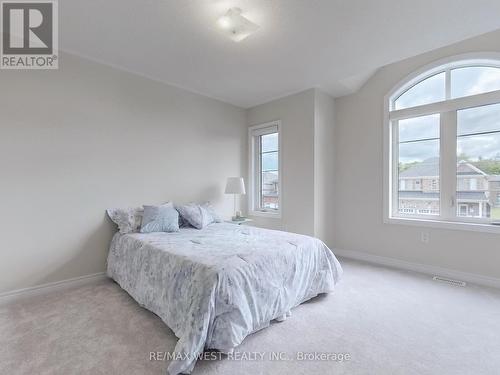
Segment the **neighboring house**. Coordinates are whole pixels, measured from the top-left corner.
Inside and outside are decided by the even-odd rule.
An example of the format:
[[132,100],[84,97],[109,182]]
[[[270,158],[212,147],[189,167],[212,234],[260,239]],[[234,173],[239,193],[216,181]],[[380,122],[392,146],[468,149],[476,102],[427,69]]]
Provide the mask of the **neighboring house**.
[[489,185],[490,197],[490,205],[495,208],[500,209],[500,177],[499,175],[495,175],[493,176],[489,176],[488,181]]
[[[399,213],[406,214],[438,215],[440,208],[439,200],[440,196],[439,163],[439,158],[431,158],[411,166],[399,173]],[[492,207],[500,207],[500,176],[490,176],[469,162],[461,160],[457,165],[457,215],[465,217],[490,218]]]
[[262,172],[262,205],[264,208],[275,209],[279,209],[279,180],[277,171],[271,171],[267,172]]

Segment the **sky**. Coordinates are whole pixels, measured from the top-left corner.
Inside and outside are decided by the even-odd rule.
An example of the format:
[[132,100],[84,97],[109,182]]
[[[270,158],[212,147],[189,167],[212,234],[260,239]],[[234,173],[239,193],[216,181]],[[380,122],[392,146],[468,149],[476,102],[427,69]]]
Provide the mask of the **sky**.
[[[471,160],[486,159],[500,159],[500,104],[485,106],[457,111],[457,130],[459,137],[457,141],[457,154],[466,154]],[[400,143],[400,162],[405,163],[419,161],[439,156],[439,114],[399,121],[399,134],[400,142],[417,141],[409,143]],[[486,68],[472,67],[452,70],[452,97],[460,97],[500,89],[500,68]],[[444,75],[438,74],[415,86],[397,99],[396,104],[397,109],[434,102],[444,99]],[[483,135],[474,135],[475,133],[497,131],[498,133]]]
[[261,141],[261,150],[263,154],[262,157],[262,171],[274,170],[278,169],[278,137],[278,133],[273,133],[266,135],[262,136]]
[[[496,90],[500,90],[500,69],[489,67],[468,67],[455,69],[451,70],[451,97],[454,98],[472,95]],[[401,109],[445,100],[445,73],[443,72],[438,74],[434,75],[414,86],[401,95],[395,102],[395,109]]]

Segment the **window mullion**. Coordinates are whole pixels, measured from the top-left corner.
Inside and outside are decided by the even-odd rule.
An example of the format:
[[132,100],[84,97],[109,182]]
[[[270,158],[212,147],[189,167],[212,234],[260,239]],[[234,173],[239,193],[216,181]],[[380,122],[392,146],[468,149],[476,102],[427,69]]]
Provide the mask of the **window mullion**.
[[398,216],[399,212],[399,130],[399,122],[400,121],[396,120],[391,122],[392,154],[392,163],[391,167],[392,171],[391,202],[391,216]]
[[451,98],[451,69],[446,69],[445,74],[445,90],[446,100],[452,99]]
[[252,135],[252,158],[253,160],[252,165],[253,167],[251,171],[252,175],[251,179],[253,183],[252,184],[251,200],[252,210],[258,210],[260,206],[261,196],[261,191],[260,187],[261,183],[261,165],[260,148],[261,150],[260,141],[260,136],[256,135]]
[[257,208],[258,210],[262,210],[262,135],[261,135],[257,137],[258,141],[258,147],[257,154],[259,166],[258,171],[257,182],[258,180],[258,195]]
[[440,156],[440,173],[441,213],[441,217],[446,220],[452,220],[456,218],[456,173],[457,163],[456,156],[457,142],[456,138],[457,132],[457,116],[456,111],[441,113],[441,119],[440,123],[441,127]]

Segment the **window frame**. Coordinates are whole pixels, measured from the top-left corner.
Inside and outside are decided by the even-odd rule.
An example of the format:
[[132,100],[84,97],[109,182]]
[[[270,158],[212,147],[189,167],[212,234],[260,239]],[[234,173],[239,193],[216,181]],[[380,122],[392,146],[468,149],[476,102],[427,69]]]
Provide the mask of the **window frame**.
[[[468,218],[466,220],[458,215],[456,194],[457,186],[456,164],[457,134],[457,111],[464,109],[500,103],[500,90],[451,99],[451,70],[474,66],[486,66],[500,68],[500,53],[474,53],[450,57],[436,61],[419,69],[398,83],[384,98],[384,184],[383,189],[384,223],[388,223],[478,231],[500,233],[500,226],[494,224],[488,219]],[[398,212],[398,194],[392,193],[398,191],[399,187],[398,170],[398,121],[433,114],[440,114],[440,216],[403,214]],[[395,101],[408,90],[424,80],[444,71],[446,75],[445,84],[446,95],[444,101],[395,110]]]
[[[249,149],[249,190],[248,199],[249,215],[280,219],[282,215],[283,203],[282,164],[283,166],[282,149],[282,133],[281,120],[276,120],[251,126],[248,128]],[[259,136],[276,133],[278,133],[278,184],[279,188],[278,199],[278,210],[268,210],[260,207],[261,183],[261,173],[260,148],[258,148],[255,140]]]

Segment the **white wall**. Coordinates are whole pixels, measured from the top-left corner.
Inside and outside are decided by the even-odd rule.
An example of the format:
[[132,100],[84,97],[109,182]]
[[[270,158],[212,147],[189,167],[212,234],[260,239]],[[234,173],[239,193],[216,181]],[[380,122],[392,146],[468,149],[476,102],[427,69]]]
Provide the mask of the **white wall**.
[[263,123],[278,119],[282,120],[283,190],[283,214],[281,219],[255,218],[257,225],[318,236],[330,246],[491,276],[500,277],[499,235],[432,229],[428,246],[419,241],[422,228],[382,223],[382,156],[383,96],[398,82],[413,71],[430,62],[447,56],[476,51],[500,51],[500,31],[390,65],[380,70],[355,94],[334,100],[314,88],[246,110],[69,55],[63,54],[59,71],[0,71],[1,134],[0,139],[0,201],[5,213],[0,218],[2,241],[2,261],[0,265],[0,293],[11,290],[103,271],[109,242],[115,226],[105,216],[105,209],[166,201],[212,200],[226,216],[232,213],[232,197],[222,195],[225,179],[230,175],[247,177],[247,126]]
[[108,247],[114,227],[105,214],[105,208],[132,206],[166,201],[213,200],[224,214],[230,215],[233,208],[232,197],[222,195],[226,177],[246,174],[246,127],[244,110],[227,104],[69,55],[63,53],[58,71],[0,71],[0,127],[0,199],[2,210],[0,217],[2,259],[0,263],[0,293],[7,291],[104,271]]
[[282,219],[253,217],[257,225],[293,232],[313,235],[314,231],[314,100],[315,90],[312,89],[248,109],[247,111],[247,122],[249,126],[256,125],[276,120],[281,120],[281,128],[282,184]]
[[335,216],[334,194],[335,176],[334,164],[335,160],[335,131],[334,100],[331,96],[315,89],[314,126],[314,184],[315,188],[314,197],[314,235],[322,240],[331,247],[333,247],[335,232],[334,224]]
[[494,234],[434,229],[430,230],[430,243],[426,245],[419,240],[423,228],[383,223],[383,160],[383,98],[398,82],[417,69],[438,59],[463,53],[478,51],[500,51],[500,31],[482,36],[384,67],[375,74],[357,93],[336,100],[336,112],[335,229],[335,246],[342,249],[362,251],[367,253],[489,276],[500,277],[500,236]]

